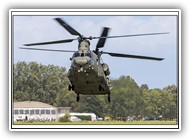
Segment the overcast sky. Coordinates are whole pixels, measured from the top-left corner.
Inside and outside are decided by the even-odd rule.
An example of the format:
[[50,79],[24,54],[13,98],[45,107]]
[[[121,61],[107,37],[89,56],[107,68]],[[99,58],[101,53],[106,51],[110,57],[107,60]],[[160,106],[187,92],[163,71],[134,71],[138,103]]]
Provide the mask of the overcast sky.
[[[35,61],[42,64],[51,64],[63,66],[69,69],[71,63],[69,59],[72,55],[72,53],[67,53],[24,50],[19,49],[19,47],[23,47],[23,44],[29,43],[49,41],[76,38],[77,36],[71,35],[53,19],[57,17],[62,18],[81,34],[85,36],[100,36],[102,27],[111,27],[110,35],[140,34],[146,33],[165,32],[170,32],[170,34],[151,36],[146,36],[111,39],[107,39],[105,46],[102,50],[109,52],[121,53],[166,58],[162,61],[157,61],[112,57],[108,55],[102,55],[103,61],[109,65],[111,73],[110,78],[115,79],[123,75],[129,75],[136,81],[139,86],[142,84],[148,84],[149,88],[162,88],[168,85],[177,84],[177,53],[178,55],[176,40],[177,40],[176,33],[177,25],[176,16],[14,16],[14,63],[20,61],[24,61],[28,62]],[[68,43],[42,46],[35,46],[35,48],[41,48],[71,50],[77,50],[78,41],[73,41],[72,43]],[[91,49],[94,49],[98,40],[91,40]]]

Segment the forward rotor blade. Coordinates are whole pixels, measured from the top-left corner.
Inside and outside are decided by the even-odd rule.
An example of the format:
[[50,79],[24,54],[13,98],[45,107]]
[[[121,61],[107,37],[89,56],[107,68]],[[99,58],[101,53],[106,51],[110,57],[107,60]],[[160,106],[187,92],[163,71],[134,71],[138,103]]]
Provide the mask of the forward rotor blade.
[[[104,47],[105,41],[106,43],[106,38],[99,38],[99,40],[96,46],[96,49]],[[102,33],[100,37],[107,37],[109,32],[110,28],[104,27]]]
[[92,39],[106,38],[113,38],[126,37],[140,36],[156,35],[167,34],[169,34],[169,32],[163,32],[161,33],[154,33],[140,34],[136,34],[128,35],[114,36],[100,37],[92,37]]
[[56,21],[62,26],[70,33],[73,35],[77,35],[81,37],[82,37],[82,35],[74,29],[68,24],[66,22],[59,18],[55,18]]
[[115,53],[105,52],[101,52],[104,54],[109,54],[111,56],[116,57],[120,57],[133,58],[141,59],[154,60],[160,61],[164,59],[165,58],[160,58],[145,56],[133,55],[125,54]]
[[75,52],[77,51],[64,50],[58,50],[46,49],[32,48],[25,48],[21,47],[18,49],[24,49],[33,50],[44,51],[48,51],[61,52]]
[[23,44],[26,46],[30,46],[43,45],[54,44],[65,43],[72,42],[74,40],[78,40],[76,39],[69,39],[65,40],[61,40],[55,41],[45,42],[35,43],[27,44]]

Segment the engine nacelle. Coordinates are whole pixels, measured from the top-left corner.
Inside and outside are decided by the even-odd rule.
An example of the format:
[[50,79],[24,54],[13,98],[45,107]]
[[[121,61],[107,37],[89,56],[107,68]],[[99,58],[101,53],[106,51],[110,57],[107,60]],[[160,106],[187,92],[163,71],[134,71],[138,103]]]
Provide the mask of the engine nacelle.
[[106,76],[110,74],[109,66],[105,63],[102,64],[103,70]]

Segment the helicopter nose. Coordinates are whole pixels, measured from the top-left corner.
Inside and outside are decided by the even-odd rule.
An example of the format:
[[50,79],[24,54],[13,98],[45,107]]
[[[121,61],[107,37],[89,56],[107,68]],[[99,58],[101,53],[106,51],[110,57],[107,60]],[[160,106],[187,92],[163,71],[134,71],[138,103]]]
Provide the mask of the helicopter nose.
[[84,67],[85,68],[89,67],[91,63],[90,62],[90,58],[86,58],[78,57],[79,58],[75,58],[73,61],[73,64],[72,62],[73,67],[78,68]]
[[79,65],[83,65],[87,64],[89,60],[87,59],[75,59],[75,63]]

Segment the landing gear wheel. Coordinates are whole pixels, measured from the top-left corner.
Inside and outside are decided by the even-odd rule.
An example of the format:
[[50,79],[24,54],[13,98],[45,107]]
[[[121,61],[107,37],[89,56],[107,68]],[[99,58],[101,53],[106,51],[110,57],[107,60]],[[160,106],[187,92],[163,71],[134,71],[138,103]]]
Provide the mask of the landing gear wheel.
[[103,86],[99,85],[99,91],[102,91],[102,87]]
[[72,85],[72,89],[74,92],[74,85]]
[[108,102],[111,102],[111,98],[109,93],[108,96]]
[[79,94],[77,94],[77,98],[76,101],[79,102],[80,98]]
[[72,87],[71,85],[68,85],[68,90],[71,91]]
[[69,85],[68,88],[69,91],[73,90],[74,92],[74,85]]

